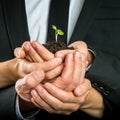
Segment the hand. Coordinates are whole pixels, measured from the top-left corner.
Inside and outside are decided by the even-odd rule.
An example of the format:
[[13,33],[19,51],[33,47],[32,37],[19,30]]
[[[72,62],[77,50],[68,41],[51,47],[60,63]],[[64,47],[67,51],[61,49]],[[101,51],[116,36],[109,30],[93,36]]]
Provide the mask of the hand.
[[[53,84],[55,84],[60,87],[63,88],[61,87],[65,88],[65,86],[69,86],[68,89],[68,90],[72,89],[71,90],[77,86],[74,86],[78,84],[77,81],[82,79],[85,74],[86,68],[85,69],[86,64],[85,60],[84,60],[86,56],[84,54],[83,56],[83,51],[81,55],[74,54],[74,62],[76,63],[73,63],[73,60],[69,57],[66,57],[67,59],[65,63],[65,67],[64,70],[62,65],[61,65],[56,68],[52,70],[47,72],[46,75],[45,74],[47,80],[49,80],[54,81],[56,82]],[[44,60],[48,60],[52,58],[53,57],[54,57],[52,53],[51,53],[47,50],[46,49],[46,48],[37,42],[36,43],[35,41],[30,44],[29,42],[25,42],[23,45],[24,51],[26,51],[26,52],[30,59],[31,57],[32,59],[32,61],[37,61],[38,63],[39,59],[41,62],[44,58]],[[54,55],[57,57],[61,57],[63,60],[67,54],[72,53],[76,50],[62,50],[64,51],[59,51]],[[62,70],[63,68],[64,72],[62,74],[62,79],[60,75],[59,79],[58,77],[56,81],[55,80],[55,76],[58,76]],[[78,46],[78,42],[74,42],[72,47],[74,47],[76,49],[81,48],[76,46]],[[85,48],[83,47],[87,52],[86,48],[85,43],[83,45],[83,42],[79,42],[79,46],[82,45],[80,46],[85,46]],[[43,54],[42,53],[41,55],[42,51],[47,52]],[[72,83],[69,87],[70,82],[72,82]],[[65,77],[64,77],[67,73],[68,75]],[[17,55],[18,55],[18,50],[16,54]],[[76,78],[75,77],[75,76],[79,76]],[[74,81],[74,79],[76,79],[78,80],[76,80]],[[72,75],[74,75],[74,78],[73,77]],[[19,52],[20,53],[24,52],[22,51],[23,52]],[[70,75],[71,77],[68,76]],[[70,67],[71,69],[69,69]],[[66,70],[67,68],[67,72]],[[75,70],[76,70],[75,72],[74,70]],[[73,70],[74,72],[73,74]],[[81,74],[80,72],[81,70]],[[60,82],[61,80],[61,84]],[[77,57],[78,56],[80,57]],[[70,61],[69,59],[70,58]],[[72,65],[72,68],[71,67]],[[79,69],[80,68],[82,69]],[[68,79],[69,78],[71,79]],[[65,82],[67,83],[64,83]]]
[[54,58],[54,54],[52,53],[48,50],[41,44],[35,41],[30,42],[28,41],[26,42],[24,42],[22,46],[23,47],[19,47],[14,50],[14,55],[18,58],[25,58],[30,61],[34,62],[38,62],[50,60],[50,59]]
[[23,77],[31,72],[35,70],[44,70],[42,71],[47,72],[53,69],[62,64],[62,59],[60,58],[55,58],[53,59],[52,59],[48,61],[36,63],[32,63],[28,61],[27,61],[24,59],[17,59],[17,61],[15,65],[15,69],[16,68],[15,70],[19,73],[16,74],[20,77],[18,78]]
[[[54,58],[54,54],[53,54],[47,50],[44,46],[39,43],[35,41],[31,42],[24,42],[21,48],[17,48],[14,50],[14,54],[17,58],[21,58],[21,59],[25,58],[25,60],[27,60],[31,62],[32,64],[32,62],[36,63],[50,60]],[[63,68],[63,66],[61,63],[59,66],[55,66],[57,67],[51,70],[52,71],[47,71],[46,74],[46,79],[47,79],[49,80],[54,78],[60,74]],[[63,59],[62,56],[61,58]]]
[[[89,67],[90,63],[91,65],[94,59],[94,54],[87,48],[87,44],[83,41],[78,41],[74,42],[67,47],[73,47],[75,51],[76,49],[78,51],[82,54],[85,54],[83,55],[87,58],[88,64]],[[62,50],[57,52],[56,51],[55,56],[59,57],[57,56],[64,56],[69,53],[74,51],[72,50]]]
[[85,100],[88,95],[91,88],[91,84],[90,83],[86,78],[83,83],[79,86],[79,84],[75,91],[79,93],[79,97],[74,95],[73,92],[68,92],[61,89],[57,87],[51,83],[45,83],[44,85],[40,85],[40,83],[35,89],[34,91],[34,89],[31,91],[32,99],[31,99],[34,104],[38,107],[43,109],[51,113],[62,114],[68,115],[72,113],[73,112],[77,111],[80,107],[85,101]]
[[31,94],[30,93],[32,89],[33,89],[39,84],[43,81],[44,77],[45,76],[43,71],[41,70],[42,71],[38,70],[40,71],[34,71],[27,75],[23,78],[20,79],[16,82],[15,87],[17,93],[20,97],[22,99],[25,101],[30,102],[31,100]]
[[15,59],[10,60],[3,62],[0,63],[0,77],[1,79],[0,84],[0,88],[10,85],[15,84],[15,83],[19,78],[23,78],[26,75],[30,73],[35,70],[43,70],[45,72],[49,71],[57,67],[58,65],[59,67],[62,63],[62,59],[60,58],[55,58],[48,61],[37,63],[32,63],[24,59],[15,58]]
[[[23,78],[19,79],[16,84],[16,86],[15,84],[16,90],[19,96],[25,100],[31,101],[27,99],[31,98],[26,96],[30,96],[30,93],[29,93],[31,89],[32,88],[33,88],[37,85],[44,80],[45,76],[41,78],[41,77],[38,79],[37,75],[39,76],[40,75],[48,71],[53,69],[57,66],[62,63],[62,59],[60,58],[56,58],[49,60],[50,61],[35,63],[29,63],[27,67],[27,64],[22,64],[21,66],[21,62],[19,63],[20,65],[18,65],[18,69],[20,69],[17,71],[29,70],[25,72],[27,74],[24,74]],[[39,74],[39,75],[37,74],[38,72],[37,73],[34,71],[42,71]],[[33,66],[32,67],[32,68],[29,67]],[[20,73],[21,75],[21,72]]]
[[74,51],[73,53],[68,53],[65,58],[64,67],[62,72],[60,76],[57,78],[56,79],[56,80],[52,83],[56,86],[67,91],[73,91],[78,85],[82,83],[85,77],[85,75],[87,63],[86,59],[84,55],[79,53],[78,51]]
[[78,87],[74,89],[74,92],[68,92],[63,90],[59,88],[58,88],[51,83],[45,83],[44,85],[40,85],[40,84],[34,89],[31,92],[32,99],[31,100],[37,108],[43,109],[49,112],[50,113],[63,114],[68,115],[75,111],[80,110],[94,117],[98,118],[102,118],[104,111],[104,104],[102,95],[96,90],[90,86],[92,85],[88,79],[84,79],[84,81],[82,84],[78,85]]

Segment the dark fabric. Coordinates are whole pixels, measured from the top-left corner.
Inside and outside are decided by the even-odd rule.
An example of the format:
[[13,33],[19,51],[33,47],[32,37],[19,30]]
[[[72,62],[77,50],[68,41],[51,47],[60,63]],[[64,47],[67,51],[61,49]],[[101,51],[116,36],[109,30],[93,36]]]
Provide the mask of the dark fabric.
[[69,4],[69,0],[52,0],[51,3],[49,17],[48,29],[47,42],[54,41],[55,41],[55,32],[52,28],[52,25],[54,25],[59,29],[61,29],[64,33],[64,35],[60,36],[58,36],[58,40],[60,40],[65,43],[67,43],[67,34],[68,20]]
[[12,86],[8,86],[10,87],[2,88],[0,90],[0,119],[3,120],[17,120],[17,117],[15,111],[15,103],[16,95],[15,88]]
[[44,120],[57,120],[55,119],[60,120],[100,120],[98,119],[97,119],[88,115],[81,111],[79,111],[75,112],[70,115],[60,115],[62,114],[59,115],[47,113],[46,111],[42,111],[42,110],[39,112],[41,113],[36,116],[37,120],[40,120],[43,116]]
[[[106,102],[105,103],[106,107],[105,111],[106,115],[110,115],[114,117],[109,118],[111,119],[105,117],[104,120],[111,120],[116,119],[117,115],[119,118],[120,100],[120,92],[119,94],[120,88],[120,0],[86,0],[74,30],[71,38],[69,44],[77,40],[81,40],[85,41],[88,45],[88,47],[94,50],[96,55],[94,62],[92,66],[87,73],[86,77],[90,79],[93,85],[103,96]],[[29,40],[29,36],[28,32],[26,16],[24,5],[24,0],[0,0],[0,57],[0,61],[8,60],[14,57],[13,52],[14,48],[21,45],[25,40]],[[5,119],[14,120],[10,118],[16,117],[15,114],[15,90],[11,87],[9,87],[4,89],[0,89],[0,104],[2,105],[0,108],[0,119]],[[66,116],[49,114],[45,112],[41,111],[42,114],[38,114],[37,116],[38,120],[40,119],[43,114],[45,118],[47,120],[53,119],[52,120],[58,119],[65,120],[75,120],[73,119],[80,120],[78,119],[85,120],[96,119],[89,116],[79,111],[76,112],[66,118]],[[60,16],[63,18],[65,16]],[[63,28],[60,26],[61,30]]]
[[17,0],[19,1],[14,0],[8,1],[10,0],[0,0],[0,32],[0,40],[1,44],[0,51],[0,61],[3,61],[14,57],[13,52],[16,47],[21,46],[23,42],[30,39],[29,37],[27,23],[26,15],[25,11],[25,7],[24,0]]

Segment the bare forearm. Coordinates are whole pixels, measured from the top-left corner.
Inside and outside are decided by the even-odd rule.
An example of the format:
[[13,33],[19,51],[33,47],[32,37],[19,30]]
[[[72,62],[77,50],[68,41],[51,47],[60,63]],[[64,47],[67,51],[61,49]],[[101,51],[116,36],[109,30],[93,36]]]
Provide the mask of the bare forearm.
[[16,65],[15,67],[16,59],[13,59],[8,61],[2,62],[0,62],[0,88],[13,84],[14,84],[16,79],[17,79],[17,75],[15,73],[16,69],[15,71]]

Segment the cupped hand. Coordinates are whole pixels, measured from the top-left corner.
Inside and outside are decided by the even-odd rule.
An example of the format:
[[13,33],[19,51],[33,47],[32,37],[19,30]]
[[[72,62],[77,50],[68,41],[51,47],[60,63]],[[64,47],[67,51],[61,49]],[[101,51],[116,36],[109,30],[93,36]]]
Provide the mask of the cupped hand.
[[[61,89],[50,83],[46,83],[42,86],[43,85],[39,85],[35,88],[36,89],[31,91],[32,99],[31,99],[34,104],[38,107],[43,109],[49,112],[50,113],[63,114],[68,115],[72,113],[73,112],[77,111],[84,102],[85,102],[86,98],[88,95],[91,88],[90,82],[86,79],[85,79],[83,83],[79,86],[78,84],[78,87],[76,89],[76,94],[78,91],[79,95],[79,96],[74,95],[74,93],[72,92],[68,92]],[[83,86],[83,87],[80,86],[84,85]]]
[[62,71],[61,75],[57,78],[56,79],[56,80],[52,83],[58,87],[67,91],[73,91],[78,85],[84,81],[86,69],[87,63],[86,59],[84,55],[77,51],[72,52],[74,53],[68,53],[65,58],[63,71]]

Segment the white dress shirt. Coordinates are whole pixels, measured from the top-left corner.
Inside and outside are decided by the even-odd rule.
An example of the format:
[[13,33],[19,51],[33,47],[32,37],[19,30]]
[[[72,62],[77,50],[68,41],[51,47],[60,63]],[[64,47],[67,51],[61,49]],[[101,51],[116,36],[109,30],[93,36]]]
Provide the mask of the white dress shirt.
[[[29,31],[30,36],[30,40],[36,40],[40,42],[41,43],[45,43],[46,41],[47,27],[49,10],[50,4],[50,0],[25,0],[26,7],[27,19]],[[68,42],[72,34],[78,18],[82,8],[83,4],[85,0],[70,0],[69,18],[68,25],[68,34],[67,32],[68,36],[67,40]]]
[[[41,43],[45,43],[47,31],[48,16],[50,4],[50,0],[25,0],[26,13],[27,17],[28,28],[31,42],[32,40],[36,40],[40,42]],[[69,41],[72,34],[75,26],[83,5],[85,0],[70,0],[69,18],[68,25],[68,34],[67,32],[68,36],[67,41]],[[27,118],[23,118],[23,117],[20,112],[19,107],[19,101],[17,96],[16,101],[16,113],[18,117],[18,119],[23,120],[30,120],[34,119],[34,114],[32,114]],[[38,111],[36,111],[35,113],[36,115]]]

